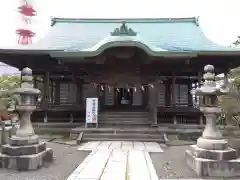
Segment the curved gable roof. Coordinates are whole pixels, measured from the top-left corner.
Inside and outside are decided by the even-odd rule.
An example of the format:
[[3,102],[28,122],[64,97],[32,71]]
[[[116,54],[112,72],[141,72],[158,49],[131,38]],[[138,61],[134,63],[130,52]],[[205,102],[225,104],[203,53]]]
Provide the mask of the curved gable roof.
[[183,18],[139,19],[77,19],[55,18],[52,19],[52,26],[49,33],[37,43],[24,47],[24,49],[33,50],[61,50],[69,52],[83,52],[87,51],[88,53],[91,51],[96,53],[99,49],[104,46],[103,42],[109,44],[115,40],[118,42],[119,38],[113,37],[112,32],[118,28],[120,30],[123,20],[129,29],[130,27],[132,31],[136,33],[137,39],[127,35],[125,36],[126,38],[120,38],[122,43],[125,39],[126,43],[134,41],[138,42],[141,47],[144,43],[146,48],[147,46],[151,52],[160,51],[180,52],[219,51],[235,51],[240,49],[217,45],[211,41],[205,36],[200,27],[198,22],[198,18],[193,17],[191,18]]

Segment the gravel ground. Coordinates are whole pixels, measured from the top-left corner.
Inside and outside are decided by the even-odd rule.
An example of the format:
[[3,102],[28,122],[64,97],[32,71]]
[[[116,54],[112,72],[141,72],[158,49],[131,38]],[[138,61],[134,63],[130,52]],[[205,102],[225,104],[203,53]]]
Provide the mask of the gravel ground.
[[[61,144],[56,143],[48,142],[48,147],[52,148],[54,152],[54,160],[52,164],[47,164],[43,167],[35,171],[30,171],[22,172],[11,170],[4,169],[0,169],[0,180],[66,180],[67,178],[72,172],[84,159],[90,152],[86,152],[78,151],[76,146],[72,146]],[[162,147],[164,151],[163,153],[150,153],[151,158],[154,166],[158,175],[159,179],[200,179],[196,176],[195,172],[190,169],[187,165],[185,161],[184,156],[185,150],[190,146],[173,146],[169,147]]]
[[150,153],[151,158],[154,166],[158,175],[159,179],[164,178],[174,179],[181,178],[187,178],[191,179],[194,178],[198,178],[195,173],[195,172],[190,169],[187,165],[184,158],[184,153],[188,146],[174,146],[170,147],[167,147],[163,148],[164,152],[162,153]]
[[162,153],[150,153],[150,156],[152,160],[153,164],[158,175],[159,179],[199,179],[197,180],[201,179],[222,180],[239,180],[240,178],[235,178],[237,177],[231,178],[213,178],[209,177],[203,178],[197,177],[196,173],[191,169],[190,169],[186,163],[184,156],[185,151],[189,148],[188,144],[187,146],[173,146],[161,148],[165,151]]
[[88,154],[88,152],[82,152],[75,150],[78,148],[75,146],[70,146],[61,144],[53,143],[48,142],[48,147],[52,148],[54,152],[54,160],[52,164],[48,164],[41,168],[41,169],[34,171],[30,171],[20,172],[12,170],[2,169],[0,169],[0,180],[66,180],[66,179],[72,172],[84,159]]

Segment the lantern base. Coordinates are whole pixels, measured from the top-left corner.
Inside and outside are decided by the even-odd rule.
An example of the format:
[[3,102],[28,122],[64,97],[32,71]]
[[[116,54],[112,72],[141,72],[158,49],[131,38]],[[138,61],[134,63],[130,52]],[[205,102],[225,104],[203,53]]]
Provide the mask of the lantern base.
[[[39,168],[45,164],[45,163],[50,162],[53,160],[53,153],[52,149],[48,148],[39,152],[37,154],[25,155],[12,156],[12,155],[0,153],[0,168],[14,169],[17,170],[22,171],[31,170],[35,170]],[[24,152],[29,153],[30,151],[28,150],[36,150],[35,146],[34,148],[29,146],[27,147],[22,146],[21,148],[27,151]],[[12,150],[9,152],[17,152],[20,151],[15,149],[13,150],[11,146],[7,148]]]
[[26,136],[20,137],[22,136],[18,136],[14,135],[16,136],[12,136],[10,140],[10,144],[13,146],[30,145],[38,144],[39,143],[39,139],[38,135]]
[[195,171],[198,176],[203,177],[209,176],[212,177],[233,177],[240,176],[240,160],[238,157],[237,159],[237,154],[236,150],[228,147],[227,149],[223,150],[212,150],[199,148],[197,145],[191,145],[189,151],[188,149],[185,153],[185,158],[187,163],[189,167]]
[[197,145],[199,148],[211,150],[224,150],[228,148],[228,141],[225,139],[208,139],[203,137],[199,137],[197,140]]
[[39,144],[39,139],[37,135],[32,135],[34,136],[28,136],[24,137],[14,136],[10,139],[10,144],[3,145],[2,147],[2,151],[0,154],[0,168],[4,168],[20,170],[34,170],[39,168],[44,165],[45,162],[51,162],[53,159],[53,153],[52,149],[48,148],[47,147],[45,142],[40,142]]

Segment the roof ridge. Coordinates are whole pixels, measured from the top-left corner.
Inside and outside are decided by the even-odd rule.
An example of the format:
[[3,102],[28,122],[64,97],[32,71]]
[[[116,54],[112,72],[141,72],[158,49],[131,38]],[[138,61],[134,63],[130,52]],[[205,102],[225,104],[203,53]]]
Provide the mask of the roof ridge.
[[190,22],[196,24],[198,27],[199,25],[199,17],[194,17],[176,18],[111,18],[113,19],[109,18],[62,18],[52,17],[51,20],[51,26],[52,26],[59,22],[62,23],[109,23],[120,22],[120,23],[124,21],[128,23],[167,23],[186,22]]

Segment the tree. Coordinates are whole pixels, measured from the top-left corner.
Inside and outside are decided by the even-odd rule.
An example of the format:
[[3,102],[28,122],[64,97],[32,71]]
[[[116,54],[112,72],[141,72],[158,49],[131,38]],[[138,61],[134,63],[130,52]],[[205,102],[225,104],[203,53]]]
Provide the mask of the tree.
[[[219,99],[220,100],[220,104],[225,115],[226,121],[228,124],[232,124],[233,123],[238,125],[239,127],[240,123],[240,67],[238,67],[236,68],[231,70],[229,76],[232,81],[228,84],[230,91],[228,95],[221,96]],[[240,45],[240,36],[237,36],[237,39],[231,44],[237,47]]]
[[239,46],[240,42],[240,36],[237,36],[237,40],[232,43],[233,45],[238,46]]
[[20,76],[14,75],[3,75],[1,76],[0,77],[0,109],[2,110],[8,108],[11,102],[17,100],[17,96],[12,94],[12,90],[20,86]]
[[222,109],[226,119],[227,124],[232,124],[239,125],[240,123],[240,68],[235,68],[237,69],[232,70],[230,74],[229,75],[230,79],[232,79],[232,81],[230,81],[228,85],[229,89],[230,90],[228,95],[224,95],[219,98]]

